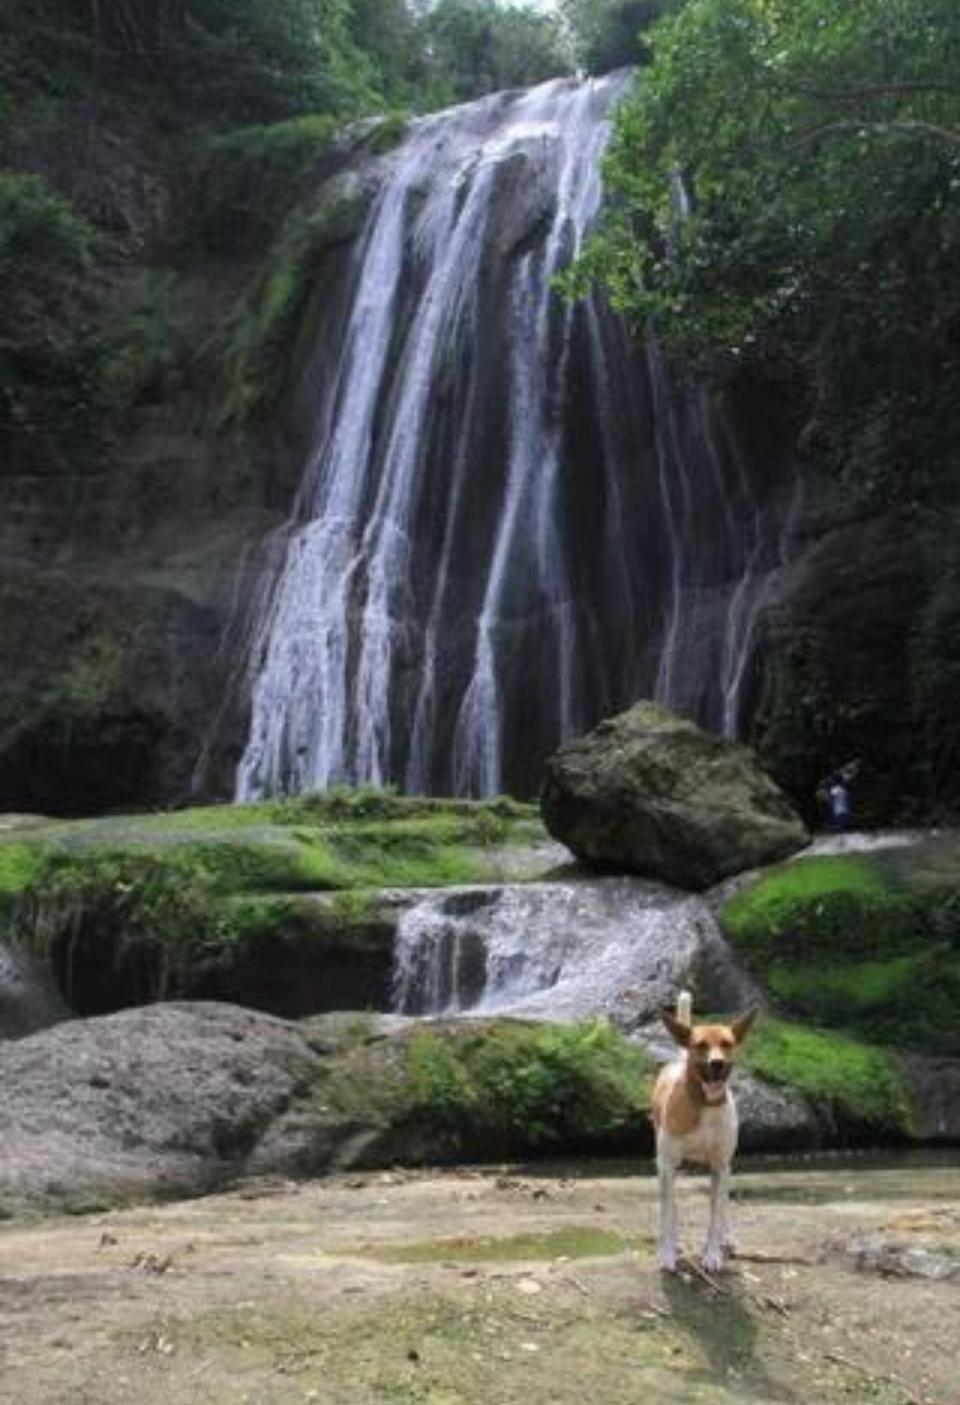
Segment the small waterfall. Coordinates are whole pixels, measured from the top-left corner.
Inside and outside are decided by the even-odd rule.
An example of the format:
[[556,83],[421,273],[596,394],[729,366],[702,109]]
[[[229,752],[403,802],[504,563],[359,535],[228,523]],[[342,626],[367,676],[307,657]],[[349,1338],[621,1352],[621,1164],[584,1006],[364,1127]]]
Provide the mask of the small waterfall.
[[706,901],[652,882],[627,877],[480,888],[425,895],[399,919],[394,956],[393,1009],[407,1015],[508,1014],[563,1021],[603,1012],[634,1024],[654,1017],[663,1005],[673,1001],[678,986],[688,984],[697,991],[702,1008],[731,1008],[749,1001],[754,991],[732,958]]
[[580,251],[601,203],[600,165],[612,108],[629,75],[586,81],[558,80],[523,93],[497,95],[416,121],[400,149],[379,161],[378,193],[316,332],[315,438],[278,569],[263,598],[251,641],[251,720],[236,786],[240,800],[346,782],[395,783],[412,792],[479,794],[536,789],[543,758],[563,739],[640,696],[652,695],[718,729],[736,730],[762,582],[775,562],[778,514],[755,485],[773,474],[749,474],[730,432],[696,391],[671,384],[654,342],[640,353],[601,299],[569,304],[552,289],[556,274]]
[[0,943],[0,1039],[23,1037],[70,1017],[71,1013],[58,992],[51,974],[45,964],[18,946]]

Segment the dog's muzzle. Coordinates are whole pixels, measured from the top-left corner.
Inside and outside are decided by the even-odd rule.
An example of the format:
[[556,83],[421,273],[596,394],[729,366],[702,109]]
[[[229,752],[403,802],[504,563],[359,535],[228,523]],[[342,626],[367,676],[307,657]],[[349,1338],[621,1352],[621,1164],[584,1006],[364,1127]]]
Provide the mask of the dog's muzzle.
[[705,1099],[708,1103],[719,1103],[723,1101],[726,1095],[726,1084],[731,1071],[731,1064],[720,1060],[712,1061],[704,1067],[699,1068],[698,1072]]

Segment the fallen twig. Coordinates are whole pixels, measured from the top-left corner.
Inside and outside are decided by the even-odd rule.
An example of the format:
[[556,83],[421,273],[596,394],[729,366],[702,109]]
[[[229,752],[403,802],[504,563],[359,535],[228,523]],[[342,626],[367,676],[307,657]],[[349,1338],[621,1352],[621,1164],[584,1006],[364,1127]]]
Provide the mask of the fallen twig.
[[680,1261],[681,1265],[691,1272],[714,1291],[722,1294],[727,1293],[728,1289],[709,1274],[695,1259],[685,1256]]

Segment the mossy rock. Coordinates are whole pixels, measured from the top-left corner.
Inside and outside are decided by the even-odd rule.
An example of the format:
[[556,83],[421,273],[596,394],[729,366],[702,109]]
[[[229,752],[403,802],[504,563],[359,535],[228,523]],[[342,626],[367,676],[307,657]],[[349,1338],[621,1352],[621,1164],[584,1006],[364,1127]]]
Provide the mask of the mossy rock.
[[765,1017],[751,1034],[741,1057],[746,1068],[767,1082],[799,1095],[814,1107],[822,1123],[825,1141],[890,1141],[907,1137],[911,1124],[908,1088],[898,1060],[890,1051],[826,1029]]
[[731,899],[721,912],[722,925],[735,950],[786,1011],[860,1034],[879,1043],[943,1054],[960,1054],[960,841],[954,834],[900,849],[807,858],[774,869]]
[[704,889],[732,874],[787,857],[808,844],[808,834],[788,800],[747,749],[709,733],[654,702],[643,702],[602,722],[590,732],[561,746],[547,763],[540,801],[547,829],[587,864],[639,874],[683,888]]
[[533,810],[505,798],[488,802],[422,800],[359,789],[246,806],[215,806],[168,814],[58,823],[0,836],[0,937],[47,961],[74,1011],[87,1016],[158,999],[217,998],[292,1016],[339,1008],[385,1007],[388,1003],[396,907],[379,899],[380,891],[501,880],[507,845],[533,851],[546,838]]
[[[410,1024],[388,1035],[361,1031],[334,1050],[307,1098],[295,1109],[281,1131],[291,1148],[301,1145],[292,1168],[304,1173],[346,1164],[434,1164],[469,1159],[487,1161],[560,1151],[650,1150],[649,1097],[656,1066],[650,1056],[602,1018],[569,1025],[530,1023],[511,1019]],[[325,1037],[327,1020],[317,1023]],[[328,1127],[329,1138],[317,1132]]]

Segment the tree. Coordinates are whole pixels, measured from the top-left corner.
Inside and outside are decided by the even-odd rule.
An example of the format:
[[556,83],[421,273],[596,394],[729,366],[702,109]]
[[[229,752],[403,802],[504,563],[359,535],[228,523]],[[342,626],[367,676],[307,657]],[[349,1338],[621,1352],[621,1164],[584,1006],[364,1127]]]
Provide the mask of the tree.
[[[960,10],[952,0],[868,0],[838,9],[832,0],[693,0],[651,31],[655,59],[620,112],[606,170],[614,211],[582,274],[601,278],[618,306],[639,324],[653,318],[672,352],[717,377],[743,366],[787,382],[802,419],[801,441],[809,456],[843,482],[852,501],[921,500],[959,478],[954,445],[960,441],[960,215]],[[683,178],[691,201],[686,218],[679,215],[675,192]]]
[[619,67],[649,62],[651,54],[644,35],[649,26],[675,6],[680,0],[559,0],[561,12],[571,35],[578,64],[589,73],[601,74]]
[[423,26],[426,42],[428,68],[438,100],[445,94],[450,101],[460,101],[507,88],[526,86],[572,71],[572,58],[557,17],[525,6],[502,4],[497,0],[439,0],[424,16]]

